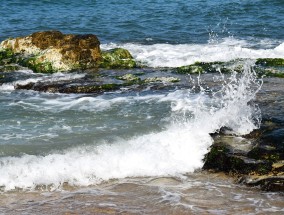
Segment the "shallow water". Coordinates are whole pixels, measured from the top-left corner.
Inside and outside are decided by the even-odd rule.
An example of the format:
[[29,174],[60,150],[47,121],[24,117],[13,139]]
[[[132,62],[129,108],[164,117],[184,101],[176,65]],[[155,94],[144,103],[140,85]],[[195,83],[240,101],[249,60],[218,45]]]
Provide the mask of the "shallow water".
[[77,188],[65,186],[65,190],[53,192],[40,191],[24,192],[14,192],[6,193],[1,195],[0,206],[2,213],[7,214],[112,214],[281,214],[284,212],[283,201],[283,195],[278,193],[262,193],[256,188],[250,188],[235,184],[231,179],[224,175],[203,172],[201,173],[189,174],[181,178],[168,177],[146,178],[128,178],[120,180],[113,180],[97,186],[92,186],[85,188]]
[[[134,91],[119,91],[102,95],[64,94],[55,94],[21,90],[17,91],[12,89],[15,82],[1,86],[5,88],[1,93],[2,112],[10,113],[1,116],[2,130],[5,135],[1,135],[1,180],[2,190],[0,207],[3,214],[95,214],[200,214],[251,214],[284,213],[283,194],[262,192],[257,188],[250,188],[239,184],[223,174],[200,172],[203,157],[212,142],[209,133],[227,123],[238,133],[246,133],[256,126],[257,107],[249,106],[246,101],[253,99],[261,83],[252,76],[242,80],[240,76],[235,77],[228,75],[224,78],[216,74],[208,74],[200,77],[192,77],[187,80],[187,85],[181,85],[179,89],[173,88],[155,91],[150,90]],[[273,95],[278,96],[277,101],[281,103],[282,79],[264,79],[264,83],[256,98],[262,105]],[[278,111],[271,108],[265,111],[265,115],[276,116]],[[242,145],[236,137],[235,142],[241,146],[250,147],[250,141]],[[226,111],[227,106],[233,105],[236,112]],[[205,90],[194,88],[198,81]],[[253,121],[242,121],[242,116]],[[196,129],[193,136],[190,129]],[[248,112],[243,111],[244,104]]]
[[[149,176],[163,176],[167,175],[178,176],[203,167],[203,159],[213,141],[210,134],[216,132],[223,127],[230,127],[235,135],[247,134],[259,126],[260,114],[258,107],[251,103],[262,82],[248,69],[241,77],[235,73],[225,78],[220,75],[208,75],[213,80],[207,82],[219,87],[202,87],[202,77],[192,77],[188,80],[186,85],[177,85],[173,88],[155,91],[147,88],[137,91],[130,90],[126,91],[121,90],[101,95],[81,94],[58,94],[19,90],[14,90],[13,86],[22,80],[7,83],[2,85],[1,100],[1,112],[6,114],[1,116],[2,131],[0,148],[1,152],[0,184],[6,191],[18,188],[33,189],[38,185],[53,185],[55,189],[66,182],[73,186],[83,186],[96,184],[110,179],[130,177]],[[79,77],[75,73],[73,77],[68,74],[65,78]],[[39,79],[29,79],[35,81]]]

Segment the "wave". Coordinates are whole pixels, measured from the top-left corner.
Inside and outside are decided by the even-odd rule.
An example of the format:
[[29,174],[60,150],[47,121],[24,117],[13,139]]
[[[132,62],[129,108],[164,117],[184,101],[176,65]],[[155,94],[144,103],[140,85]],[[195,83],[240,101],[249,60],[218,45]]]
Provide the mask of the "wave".
[[10,91],[14,90],[16,85],[24,85],[29,83],[44,82],[49,81],[47,82],[60,81],[65,81],[83,78],[84,76],[85,78],[86,74],[68,73],[62,73],[60,72],[49,75],[51,74],[48,74],[34,73],[30,70],[18,70],[17,73],[21,73],[30,75],[35,77],[28,78],[7,83],[0,85],[0,90],[5,91]]
[[[99,183],[106,180],[117,178],[148,176],[181,176],[186,173],[191,172],[202,167],[204,157],[213,141],[210,135],[225,126],[232,129],[232,133],[239,135],[248,133],[259,126],[260,114],[259,109],[250,103],[261,86],[261,82],[257,80],[255,75],[248,67],[240,78],[234,72],[228,80],[223,83],[221,91],[208,93],[203,89],[197,94],[191,90],[179,90],[170,93],[163,97],[159,97],[159,102],[167,100],[171,101],[171,123],[161,131],[150,133],[121,140],[117,140],[111,144],[102,142],[91,146],[82,146],[67,150],[61,153],[53,153],[45,156],[25,155],[18,157],[0,157],[0,184],[3,190],[12,190],[17,188],[26,189],[34,189],[39,185],[51,185],[56,189],[66,182],[71,185],[78,186],[85,186]],[[149,97],[144,99],[153,99]]]
[[197,44],[181,44],[177,45],[167,44],[162,44],[144,45],[132,43],[120,44],[111,43],[107,44],[102,44],[101,47],[104,50],[120,47],[128,49],[135,59],[150,67],[176,67],[188,65],[198,62],[209,62],[220,61],[225,62],[242,58],[254,59],[261,58],[284,58],[284,42],[273,48],[271,46],[272,41],[266,40],[261,41],[261,46],[270,48],[261,48],[259,49],[253,48],[253,45],[244,40],[239,40],[232,38],[225,38],[219,43]]

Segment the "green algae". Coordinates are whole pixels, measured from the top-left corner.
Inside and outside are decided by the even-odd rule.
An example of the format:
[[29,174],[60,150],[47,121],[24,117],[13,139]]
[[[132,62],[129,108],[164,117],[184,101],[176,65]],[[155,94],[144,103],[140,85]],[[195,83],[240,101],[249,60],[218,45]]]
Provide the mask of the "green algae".
[[225,63],[216,61],[217,62],[196,62],[193,64],[176,68],[176,72],[180,74],[190,74],[207,73],[205,72],[213,73],[218,72],[227,73],[231,71],[231,69],[227,67]]
[[175,83],[180,81],[180,79],[179,78],[171,77],[149,77],[151,78],[147,78],[142,82],[146,83],[159,82],[164,82]]
[[11,49],[3,49],[1,50],[0,51],[0,65],[5,65],[7,64],[14,63],[15,59],[15,55]]
[[125,69],[136,68],[137,66],[137,64],[128,50],[121,48],[116,48],[110,50],[104,51],[101,53],[102,57],[100,63],[99,61],[99,66],[100,68],[113,69]]
[[37,56],[33,56],[31,57],[23,58],[19,58],[16,62],[25,67],[27,67],[37,73],[51,73],[58,72],[52,68],[52,63],[48,62],[39,62]]
[[266,66],[284,66],[284,58],[260,58],[258,59],[257,59],[255,64],[257,65]]

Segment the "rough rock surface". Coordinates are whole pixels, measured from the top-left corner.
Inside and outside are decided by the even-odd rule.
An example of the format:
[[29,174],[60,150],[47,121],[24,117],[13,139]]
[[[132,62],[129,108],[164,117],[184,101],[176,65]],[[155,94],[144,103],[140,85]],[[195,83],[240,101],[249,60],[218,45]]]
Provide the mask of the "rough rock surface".
[[129,51],[125,49],[121,48],[115,48],[110,50],[104,51],[102,53],[102,58],[99,64],[100,69],[101,68],[112,69],[128,69],[137,67],[137,65],[135,61]]
[[237,177],[238,181],[251,186],[260,186],[262,190],[271,191],[284,191],[284,111],[284,99],[283,95],[284,89],[284,83],[283,79],[275,78],[266,78],[264,82],[262,89],[258,94],[256,101],[259,105],[261,109],[263,118],[260,128],[242,137],[236,137],[223,133],[215,134],[213,135],[214,141],[210,151],[205,158],[205,163],[203,168],[207,170],[223,171]]
[[94,67],[101,58],[100,43],[96,36],[91,34],[83,35],[64,34],[58,31],[47,31],[43,32],[37,32],[25,37],[20,37],[12,39],[8,39],[2,42],[0,47],[1,49],[12,50],[13,53],[18,55],[17,63],[30,68],[37,72],[66,71],[81,68],[87,68]]

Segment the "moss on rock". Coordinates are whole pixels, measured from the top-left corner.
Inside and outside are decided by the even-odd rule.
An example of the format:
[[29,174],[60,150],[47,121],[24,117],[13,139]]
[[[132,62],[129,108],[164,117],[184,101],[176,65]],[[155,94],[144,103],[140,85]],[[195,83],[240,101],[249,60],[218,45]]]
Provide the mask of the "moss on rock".
[[249,173],[266,174],[272,170],[272,162],[269,160],[261,160],[251,159],[246,157],[242,155],[239,155],[232,153],[230,149],[226,145],[222,144],[212,145],[210,152],[205,156],[205,162],[203,168],[206,169],[212,169],[220,171],[236,173],[237,174],[251,174]]
[[269,66],[284,66],[284,58],[260,58],[256,60],[256,65]]
[[126,69],[138,67],[135,61],[129,51],[125,49],[121,48],[116,48],[114,49],[113,49],[105,51],[102,52],[102,57],[100,63],[99,61],[99,66],[100,68],[115,69]]
[[146,78],[144,81],[144,83],[161,82],[175,83],[180,81],[180,79],[175,77],[149,77],[151,78]]
[[226,63],[220,62],[195,62],[195,63],[190,65],[178,67],[176,70],[177,73],[185,74],[189,74],[202,73],[208,72],[212,73],[222,71],[220,72],[226,73],[231,71],[232,69],[228,68],[230,67],[224,64]]
[[12,50],[10,49],[4,49],[0,50],[0,65],[4,65],[6,64],[13,63],[14,59],[14,54]]
[[[17,55],[16,59],[12,61],[28,67],[36,72],[49,72],[68,71],[76,69],[84,69],[98,67],[98,62],[101,58],[100,43],[96,36],[91,34],[81,35],[63,34],[58,31],[45,31],[43,32],[37,32],[25,37],[21,37],[13,39],[8,39],[2,42],[0,48],[3,49],[12,51],[12,55]],[[6,54],[2,54],[0,58],[7,57],[7,51]]]
[[125,75],[117,77],[118,80],[123,80],[129,82],[137,82],[141,81],[141,79],[135,75],[131,74],[125,74]]

